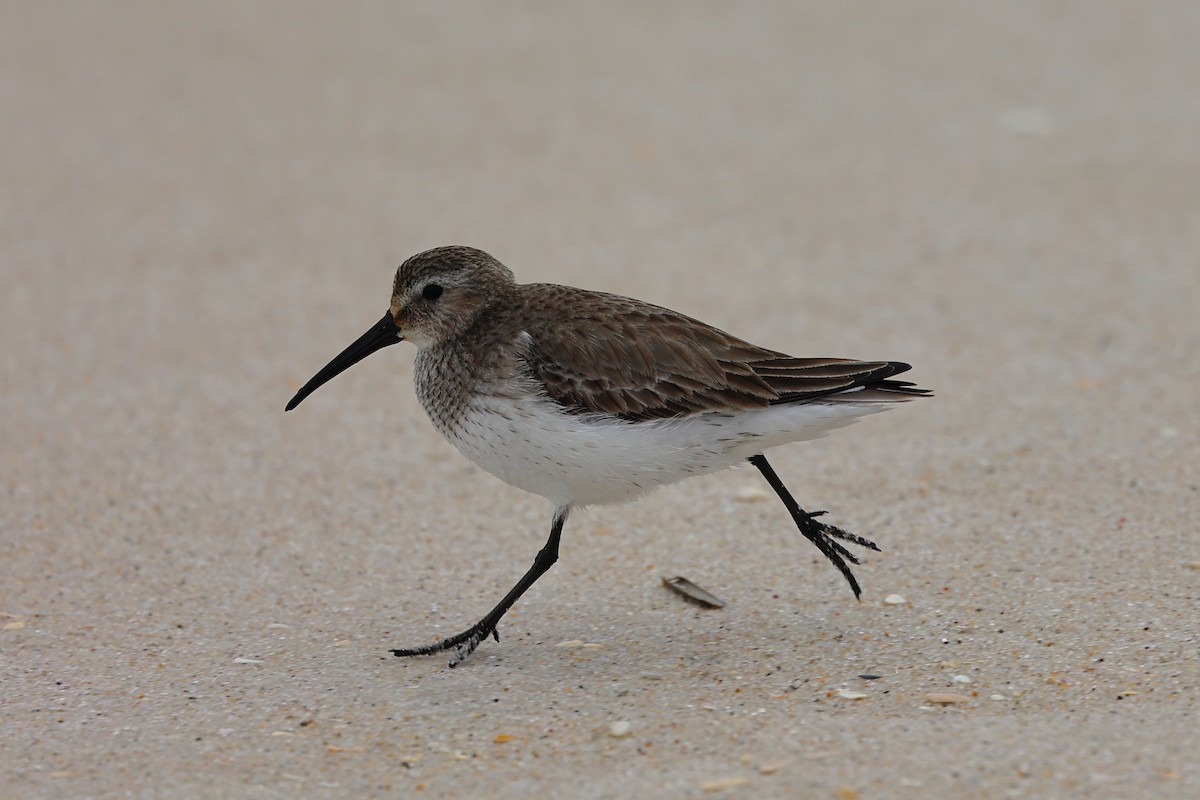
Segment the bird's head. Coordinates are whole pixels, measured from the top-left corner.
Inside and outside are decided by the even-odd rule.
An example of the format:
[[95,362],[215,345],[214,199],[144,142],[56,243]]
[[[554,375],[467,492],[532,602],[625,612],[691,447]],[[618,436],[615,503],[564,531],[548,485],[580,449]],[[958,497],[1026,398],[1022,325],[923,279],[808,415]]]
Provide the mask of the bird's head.
[[483,251],[463,246],[450,246],[432,249],[412,256],[399,267],[394,280],[390,308],[390,315],[402,338],[409,340],[419,348],[448,339],[463,332],[473,324],[482,310],[502,296],[514,283],[514,276],[504,265]]
[[286,411],[294,408],[321,385],[376,351],[407,339],[420,348],[449,339],[467,330],[490,304],[503,297],[515,284],[513,275],[503,264],[482,250],[461,246],[445,246],[422,252],[407,259],[396,271],[389,310],[382,319],[337,356],[302,387],[287,405]]

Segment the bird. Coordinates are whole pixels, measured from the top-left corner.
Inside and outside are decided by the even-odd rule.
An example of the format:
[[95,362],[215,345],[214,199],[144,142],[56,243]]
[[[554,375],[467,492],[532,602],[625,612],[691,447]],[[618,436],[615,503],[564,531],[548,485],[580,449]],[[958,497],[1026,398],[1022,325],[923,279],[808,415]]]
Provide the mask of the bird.
[[396,657],[408,657],[453,651],[449,666],[456,667],[490,636],[499,642],[498,622],[517,600],[558,560],[561,535],[572,508],[632,501],[660,487],[750,462],[779,497],[800,532],[841,572],[857,599],[862,589],[847,563],[862,563],[843,543],[878,551],[876,543],[818,519],[826,512],[802,510],[764,456],[765,450],[788,443],[817,439],[864,416],[931,393],[896,376],[911,369],[905,362],[796,357],[750,343],[676,311],[624,296],[548,283],[519,284],[506,266],[481,249],[443,245],[411,256],[396,269],[389,307],[381,319],[305,383],[285,407],[290,412],[322,384],[379,350],[406,340],[417,347],[413,370],[416,396],[436,429],[470,461],[510,485],[548,499],[554,506],[549,535],[530,568],[493,609],[464,631],[431,644],[391,650]]

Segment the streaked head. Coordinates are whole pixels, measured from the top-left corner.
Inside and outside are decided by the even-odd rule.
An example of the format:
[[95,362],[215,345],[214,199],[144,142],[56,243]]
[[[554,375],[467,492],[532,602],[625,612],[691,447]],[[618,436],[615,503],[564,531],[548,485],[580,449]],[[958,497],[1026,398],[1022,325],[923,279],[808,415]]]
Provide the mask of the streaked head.
[[293,409],[318,387],[374,352],[407,339],[420,348],[445,340],[468,329],[485,309],[515,285],[514,276],[505,266],[484,251],[464,246],[446,246],[425,251],[407,259],[398,269],[394,280],[390,308],[383,318],[315,375],[288,403],[286,410]]
[[398,268],[393,285],[390,313],[403,338],[420,347],[443,340],[462,332],[474,322],[480,312],[514,285],[514,276],[504,265],[485,252],[465,246],[447,246],[426,251],[410,257]]

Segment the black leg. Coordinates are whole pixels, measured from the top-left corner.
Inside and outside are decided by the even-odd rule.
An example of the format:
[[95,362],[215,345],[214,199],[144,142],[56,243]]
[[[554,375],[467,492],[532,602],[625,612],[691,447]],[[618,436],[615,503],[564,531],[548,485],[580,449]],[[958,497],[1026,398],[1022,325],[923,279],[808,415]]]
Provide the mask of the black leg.
[[555,509],[551,532],[546,543],[536,556],[533,564],[527,572],[494,608],[476,624],[464,631],[433,644],[416,648],[391,650],[396,657],[404,657],[430,654],[454,648],[457,652],[448,664],[452,669],[471,654],[478,644],[490,635],[499,641],[497,626],[498,622],[514,603],[557,561],[559,554],[559,545],[562,529],[570,511],[570,506],[562,506]]
[[822,511],[810,513],[804,511],[796,502],[763,455],[759,454],[748,459],[761,473],[782,501],[802,534],[807,538],[834,564],[849,583],[856,598],[861,596],[861,588],[846,562],[860,564],[858,558],[834,539],[839,539],[878,551],[878,547],[869,540],[825,523],[817,522],[814,518],[826,513]]

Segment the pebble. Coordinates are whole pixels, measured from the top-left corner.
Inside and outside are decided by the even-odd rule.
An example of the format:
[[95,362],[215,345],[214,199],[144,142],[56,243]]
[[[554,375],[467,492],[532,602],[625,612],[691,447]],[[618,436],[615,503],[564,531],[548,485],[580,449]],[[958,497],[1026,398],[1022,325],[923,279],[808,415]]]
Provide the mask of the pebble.
[[968,676],[960,674],[952,676],[952,681],[956,683],[965,684],[970,684],[973,680]]
[[908,601],[901,594],[890,594],[884,598],[883,603],[889,605],[899,605],[904,604]]
[[868,697],[868,694],[851,690],[845,688],[841,688],[836,691],[836,695],[841,698],[851,700],[859,700]]
[[769,499],[770,495],[763,489],[756,487],[745,487],[738,490],[735,495],[736,499],[742,502],[756,502]]
[[632,724],[627,721],[618,721],[612,723],[609,727],[609,736],[616,738],[623,738],[632,734]]
[[990,694],[990,699],[994,701],[1002,701],[1006,699],[1005,695],[999,694]]
[[969,702],[970,698],[964,695],[951,693],[944,693],[936,692],[927,694],[925,697],[926,702],[933,704],[946,705],[960,704]]

